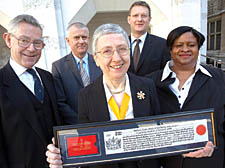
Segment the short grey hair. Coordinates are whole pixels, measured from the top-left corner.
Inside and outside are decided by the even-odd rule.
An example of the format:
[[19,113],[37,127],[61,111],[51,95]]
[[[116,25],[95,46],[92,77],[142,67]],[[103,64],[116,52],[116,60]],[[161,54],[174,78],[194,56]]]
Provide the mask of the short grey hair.
[[66,35],[67,38],[69,35],[69,29],[73,26],[77,27],[75,28],[83,29],[87,29],[88,33],[88,37],[89,35],[89,31],[88,27],[84,24],[80,22],[72,22],[74,23],[70,23],[67,28]]
[[110,24],[104,24],[99,26],[95,31],[93,35],[92,47],[93,53],[94,54],[96,54],[96,47],[98,39],[102,36],[108,34],[121,34],[125,39],[129,47],[130,47],[130,44],[128,36],[124,29],[119,25],[117,24],[108,23]]
[[40,24],[37,19],[36,20],[33,16],[26,14],[21,14],[23,15],[19,15],[14,18],[9,22],[8,29],[8,33],[13,34],[17,32],[19,24],[21,23],[25,23],[30,24],[36,27],[40,28],[41,32],[43,32],[43,30]]

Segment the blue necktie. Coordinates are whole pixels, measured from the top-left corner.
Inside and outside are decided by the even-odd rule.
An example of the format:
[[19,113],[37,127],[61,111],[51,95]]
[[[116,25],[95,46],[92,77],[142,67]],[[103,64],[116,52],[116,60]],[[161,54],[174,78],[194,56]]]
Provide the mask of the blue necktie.
[[27,69],[27,72],[31,74],[33,76],[34,82],[34,89],[35,95],[40,102],[43,103],[44,95],[44,90],[42,84],[41,86],[41,82],[35,71],[32,69]]

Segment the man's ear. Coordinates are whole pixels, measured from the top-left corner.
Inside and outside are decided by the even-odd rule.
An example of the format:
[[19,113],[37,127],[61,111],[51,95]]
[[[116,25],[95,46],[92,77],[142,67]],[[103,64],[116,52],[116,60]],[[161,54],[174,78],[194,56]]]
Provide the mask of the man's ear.
[[6,32],[6,33],[3,34],[3,40],[4,38],[6,45],[9,47],[7,48],[11,48],[11,38],[10,34]]
[[130,14],[127,18],[127,21],[129,25],[130,23]]
[[69,45],[69,38],[67,36],[65,39],[68,45]]

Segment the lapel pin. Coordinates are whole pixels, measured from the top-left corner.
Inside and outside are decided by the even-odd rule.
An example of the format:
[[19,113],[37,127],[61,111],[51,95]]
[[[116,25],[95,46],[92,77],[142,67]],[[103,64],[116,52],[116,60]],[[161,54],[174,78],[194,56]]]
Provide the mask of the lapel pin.
[[140,91],[138,92],[137,93],[137,98],[141,100],[145,99],[145,93],[141,91]]

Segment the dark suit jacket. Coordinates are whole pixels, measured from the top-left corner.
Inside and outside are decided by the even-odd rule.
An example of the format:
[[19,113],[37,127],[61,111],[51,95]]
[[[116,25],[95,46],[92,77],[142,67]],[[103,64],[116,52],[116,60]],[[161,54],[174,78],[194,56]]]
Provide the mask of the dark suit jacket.
[[[135,71],[134,66],[133,60],[132,51],[130,52],[131,54],[131,63],[129,69],[129,71],[139,76],[144,76],[158,70],[163,69],[167,61],[171,59],[170,53],[167,47],[166,46],[166,40],[160,37],[154,35],[148,34],[147,34],[142,51],[141,53],[139,63],[138,61],[137,71]],[[131,40],[130,36],[129,39]]]
[[[66,124],[75,124],[77,123],[78,93],[80,89],[84,87],[83,84],[80,74],[80,72],[78,68],[75,60],[72,54],[72,52],[64,57],[57,61],[53,63],[52,68],[52,73],[54,77],[56,85],[57,99],[58,103],[58,107],[62,117],[63,117],[63,123]],[[88,61],[90,76],[90,81],[93,82],[96,78],[100,76],[101,72],[101,71],[96,65],[94,60],[91,55],[88,55]]]
[[[103,83],[103,77],[101,76],[92,84],[83,89],[82,90],[79,95],[78,119],[79,123],[87,123],[105,121],[109,121],[110,119],[109,115],[108,106],[105,93]],[[155,88],[153,81],[146,78],[136,76],[128,72],[129,78],[131,91],[133,107],[134,117],[141,117],[153,115],[158,114],[159,108],[158,100]],[[152,159],[145,162],[140,162],[134,163],[140,168],[149,167],[149,163],[151,166],[151,168],[158,168],[157,160]],[[103,165],[95,166],[93,167],[100,168],[122,168],[117,164],[107,164]],[[143,101],[137,98],[137,92],[144,91],[146,97]],[[124,163],[123,167],[132,168],[127,164],[131,164],[129,163]]]
[[161,113],[172,113],[182,111],[197,110],[201,109],[214,108],[214,113],[216,126],[218,146],[215,149],[212,157],[208,158],[195,159],[189,158],[184,159],[180,156],[176,156],[163,159],[164,167],[169,168],[200,168],[198,167],[211,168],[213,167],[218,168],[224,168],[224,158],[225,124],[225,108],[224,110],[225,102],[225,79],[224,74],[221,70],[212,68],[205,66],[205,68],[211,73],[212,77],[207,76],[200,71],[197,72],[194,78],[190,89],[187,97],[183,105],[182,109],[179,108],[179,104],[177,98],[169,88],[169,84],[173,83],[174,79],[168,78],[161,83],[162,71],[155,72],[150,76],[155,82],[156,87],[159,98]]
[[[47,141],[40,124],[35,110],[32,103],[29,98],[25,89],[27,89],[23,83],[19,79],[11,67],[8,62],[8,64],[0,70],[0,152],[0,162],[1,168],[38,168],[47,166],[46,158],[45,154],[47,146],[50,142],[45,142]],[[56,96],[54,82],[52,75],[49,72],[36,68],[49,95],[50,101],[54,112],[53,116],[56,123],[60,125],[60,120],[57,111],[56,100]]]

